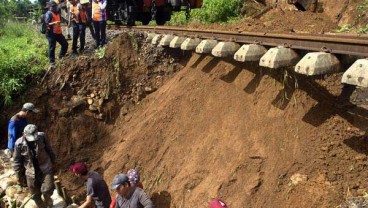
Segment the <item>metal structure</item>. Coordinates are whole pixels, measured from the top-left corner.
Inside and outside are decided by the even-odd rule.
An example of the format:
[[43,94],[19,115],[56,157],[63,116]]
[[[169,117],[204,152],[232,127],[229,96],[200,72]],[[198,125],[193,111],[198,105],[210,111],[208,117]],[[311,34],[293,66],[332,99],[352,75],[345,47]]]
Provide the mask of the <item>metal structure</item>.
[[345,35],[341,34],[308,34],[286,33],[272,33],[250,32],[234,32],[211,30],[202,30],[190,29],[174,27],[146,26],[128,27],[120,26],[119,29],[132,30],[142,32],[149,32],[159,34],[167,34],[178,35],[186,37],[193,37],[204,39],[215,39],[221,41],[229,41],[247,44],[257,44],[270,47],[281,46],[298,50],[319,51],[337,54],[356,55],[354,56],[368,57],[368,35],[348,34]]

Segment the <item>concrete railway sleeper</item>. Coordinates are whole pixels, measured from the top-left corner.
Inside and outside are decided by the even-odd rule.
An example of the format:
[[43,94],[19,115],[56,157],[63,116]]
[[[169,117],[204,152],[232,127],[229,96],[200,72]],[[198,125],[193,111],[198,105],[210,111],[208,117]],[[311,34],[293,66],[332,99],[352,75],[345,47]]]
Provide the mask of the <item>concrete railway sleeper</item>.
[[364,87],[368,87],[368,35],[338,34],[305,34],[283,33],[237,32],[196,30],[183,28],[171,27],[154,27],[142,26],[140,27],[118,27],[118,29],[139,32],[144,32],[147,36],[146,41],[163,47],[180,48],[183,50],[193,50],[197,53],[206,54],[211,54],[217,57],[234,57],[234,59],[241,62],[258,61],[260,66],[275,69],[283,67],[294,67],[295,72],[309,76],[339,72],[343,71],[346,65],[350,66],[345,72],[342,78],[342,83]]

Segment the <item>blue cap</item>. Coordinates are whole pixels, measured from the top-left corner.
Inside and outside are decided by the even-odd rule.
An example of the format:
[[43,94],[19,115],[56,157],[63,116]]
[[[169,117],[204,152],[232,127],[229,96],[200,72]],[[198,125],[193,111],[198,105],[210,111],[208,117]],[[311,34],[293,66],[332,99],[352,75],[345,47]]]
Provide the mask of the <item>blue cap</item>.
[[127,183],[129,183],[129,178],[124,174],[119,174],[115,176],[112,183],[111,188],[112,190],[116,190],[120,185]]
[[51,0],[51,2],[50,0],[48,4],[50,7],[57,6],[57,3],[55,1]]

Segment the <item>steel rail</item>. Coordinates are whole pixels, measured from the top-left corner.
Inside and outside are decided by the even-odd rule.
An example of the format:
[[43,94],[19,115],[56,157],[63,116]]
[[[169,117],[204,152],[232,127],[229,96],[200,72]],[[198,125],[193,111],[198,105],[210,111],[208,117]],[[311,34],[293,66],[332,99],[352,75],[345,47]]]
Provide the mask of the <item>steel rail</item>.
[[350,34],[342,35],[344,34],[318,34],[296,33],[284,33],[240,32],[235,32],[215,30],[203,30],[174,27],[150,26],[139,26],[133,27],[117,26],[118,29],[149,32],[160,34],[167,34],[178,35],[186,37],[195,37],[203,39],[215,39],[221,41],[231,41],[246,44],[252,44],[254,43],[270,47],[283,46],[295,49],[311,51],[321,51],[336,54],[342,54],[359,56],[364,57],[368,57],[368,35]]

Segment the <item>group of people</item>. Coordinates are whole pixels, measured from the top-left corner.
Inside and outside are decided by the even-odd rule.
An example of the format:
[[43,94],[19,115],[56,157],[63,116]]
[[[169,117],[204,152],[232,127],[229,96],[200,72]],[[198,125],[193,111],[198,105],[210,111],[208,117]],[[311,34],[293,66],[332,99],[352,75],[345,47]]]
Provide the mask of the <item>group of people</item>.
[[[38,207],[42,208],[51,207],[53,202],[51,198],[54,188],[54,174],[56,157],[48,140],[44,132],[39,132],[37,126],[33,124],[28,124],[27,118],[30,114],[39,112],[33,103],[25,103],[20,111],[11,117],[8,126],[8,140],[7,151],[12,158],[13,162],[13,167],[16,174],[19,185],[30,188],[28,189]],[[86,184],[86,199],[80,208],[90,207],[94,204],[96,208],[153,208],[153,203],[143,189],[143,186],[140,180],[140,173],[135,169],[131,169],[125,174],[120,173],[115,176],[111,185],[111,189],[117,193],[112,199],[108,186],[104,180],[97,172],[89,170],[87,166],[84,162],[78,162],[70,166],[70,171],[83,182]],[[209,203],[209,208],[227,208],[227,206],[222,200],[214,200]]]
[[[90,28],[91,35],[94,39],[96,43],[95,48],[97,48],[106,44],[106,26],[107,14],[106,12],[107,0],[80,0],[70,0],[67,2],[58,2],[51,0],[48,4],[48,11],[43,16],[42,20],[46,26],[46,30],[45,34],[49,44],[49,48],[48,57],[51,64],[55,63],[55,54],[56,42],[61,45],[59,56],[60,59],[66,55],[68,48],[68,44],[63,33],[61,25],[62,22],[66,22],[68,26],[72,26],[72,54],[77,55],[83,52],[85,45],[86,28]],[[66,17],[62,16],[61,13],[66,10]],[[78,48],[78,38],[80,43]]]
[[[54,173],[56,157],[48,140],[44,132],[39,132],[37,126],[33,124],[28,124],[27,118],[30,114],[39,112],[32,103],[25,103],[20,111],[11,118],[8,125],[8,144],[7,149],[13,161],[13,167],[16,174],[19,185],[24,187],[28,187],[34,201],[38,207],[42,208],[51,207],[53,202],[51,198],[54,188]],[[134,169],[129,170],[126,174],[117,174],[112,181],[111,189],[117,193],[112,201],[108,186],[102,177],[96,171],[90,171],[85,163],[81,162],[77,162],[70,167],[70,171],[77,177],[81,179],[86,185],[86,190],[87,194],[85,202],[80,206],[81,208],[94,206],[98,208],[153,208],[153,204],[150,198],[143,190],[143,186],[140,180],[140,176],[138,171]]]

